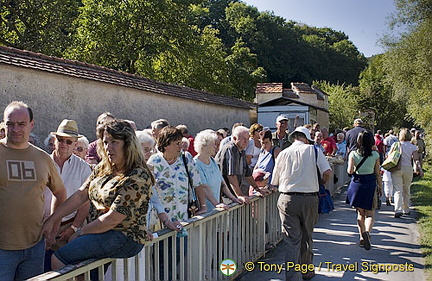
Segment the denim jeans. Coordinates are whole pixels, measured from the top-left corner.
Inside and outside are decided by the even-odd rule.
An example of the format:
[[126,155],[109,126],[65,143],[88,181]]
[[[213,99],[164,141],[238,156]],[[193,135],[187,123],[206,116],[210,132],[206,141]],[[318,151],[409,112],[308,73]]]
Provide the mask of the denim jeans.
[[88,259],[117,258],[129,258],[139,253],[142,249],[144,245],[136,242],[119,231],[110,230],[106,232],[98,234],[88,234],[80,236],[75,239],[58,250],[54,254],[63,264],[74,264]]
[[16,280],[24,280],[43,273],[44,271],[44,265],[45,243],[44,239],[41,239],[36,245],[27,249],[21,250],[4,250],[0,249],[0,279],[5,281]]

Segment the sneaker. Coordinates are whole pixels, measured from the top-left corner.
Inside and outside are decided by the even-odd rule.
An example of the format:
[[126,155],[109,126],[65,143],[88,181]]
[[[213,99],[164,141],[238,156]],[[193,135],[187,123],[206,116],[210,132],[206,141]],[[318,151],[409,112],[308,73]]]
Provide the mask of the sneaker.
[[389,198],[386,199],[386,204],[387,206],[391,206],[391,203]]
[[371,248],[371,244],[370,239],[371,241],[370,233],[366,231],[362,233],[362,237],[364,241],[364,247],[366,250],[370,250]]
[[394,217],[397,218],[403,217],[401,216],[404,214],[401,213],[395,213]]

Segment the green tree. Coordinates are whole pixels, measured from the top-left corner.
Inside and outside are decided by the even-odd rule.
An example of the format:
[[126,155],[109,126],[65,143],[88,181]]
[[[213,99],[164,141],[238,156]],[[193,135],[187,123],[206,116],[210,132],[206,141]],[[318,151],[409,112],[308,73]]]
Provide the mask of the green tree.
[[33,51],[55,56],[62,56],[66,46],[70,46],[75,31],[72,24],[78,13],[78,9],[80,2],[76,0],[0,0],[0,44],[7,46]]
[[76,22],[77,32],[75,44],[67,53],[68,57],[88,62],[166,82],[175,83],[215,93],[232,95],[233,87],[227,78],[229,69],[225,61],[226,54],[221,40],[217,38],[218,31],[207,27],[201,28],[190,24],[189,20],[194,16],[206,11],[197,9],[196,2],[190,5],[188,1],[152,0],[130,0],[124,1],[104,0],[100,1],[84,0],[80,16]]
[[399,39],[388,41],[384,41],[388,47],[388,51],[385,53],[383,62],[385,70],[387,74],[386,81],[391,85],[395,95],[407,103],[408,114],[416,124],[428,130],[432,130],[432,112],[429,110],[432,106],[432,94],[430,90],[432,86],[432,55],[430,47],[432,44],[432,2],[429,0],[396,0],[397,12],[393,19],[392,25],[406,25],[406,30]]
[[406,104],[402,99],[395,96],[391,86],[387,82],[387,76],[383,64],[384,55],[378,55],[373,57],[372,57],[368,66],[360,75],[360,85],[359,110],[363,111],[370,110],[375,111],[374,122],[375,120],[374,128],[386,131],[391,129],[410,125],[409,120],[406,119],[407,113],[406,108]]
[[332,130],[337,129],[341,129],[345,127],[351,127],[353,120],[359,117],[359,88],[351,85],[335,85],[325,81],[314,81],[312,85],[316,86],[328,94],[329,94],[329,100],[328,98],[329,105],[330,127]]

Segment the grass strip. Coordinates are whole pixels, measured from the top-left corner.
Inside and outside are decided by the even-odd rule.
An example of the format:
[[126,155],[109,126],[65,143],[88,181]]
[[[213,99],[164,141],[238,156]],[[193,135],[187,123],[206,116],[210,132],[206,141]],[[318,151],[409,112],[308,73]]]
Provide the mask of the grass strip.
[[418,215],[418,222],[421,241],[421,246],[424,257],[426,281],[432,281],[432,174],[431,169],[432,165],[429,163],[424,163],[424,177],[422,178],[415,177],[411,186],[411,200],[415,208]]

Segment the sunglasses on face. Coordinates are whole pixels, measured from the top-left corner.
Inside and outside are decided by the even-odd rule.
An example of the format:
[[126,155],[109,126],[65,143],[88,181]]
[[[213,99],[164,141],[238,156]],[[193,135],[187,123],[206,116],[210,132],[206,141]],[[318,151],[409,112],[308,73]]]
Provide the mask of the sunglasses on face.
[[69,139],[65,139],[57,136],[56,138],[59,143],[66,142],[67,145],[71,145],[73,142],[73,141]]

